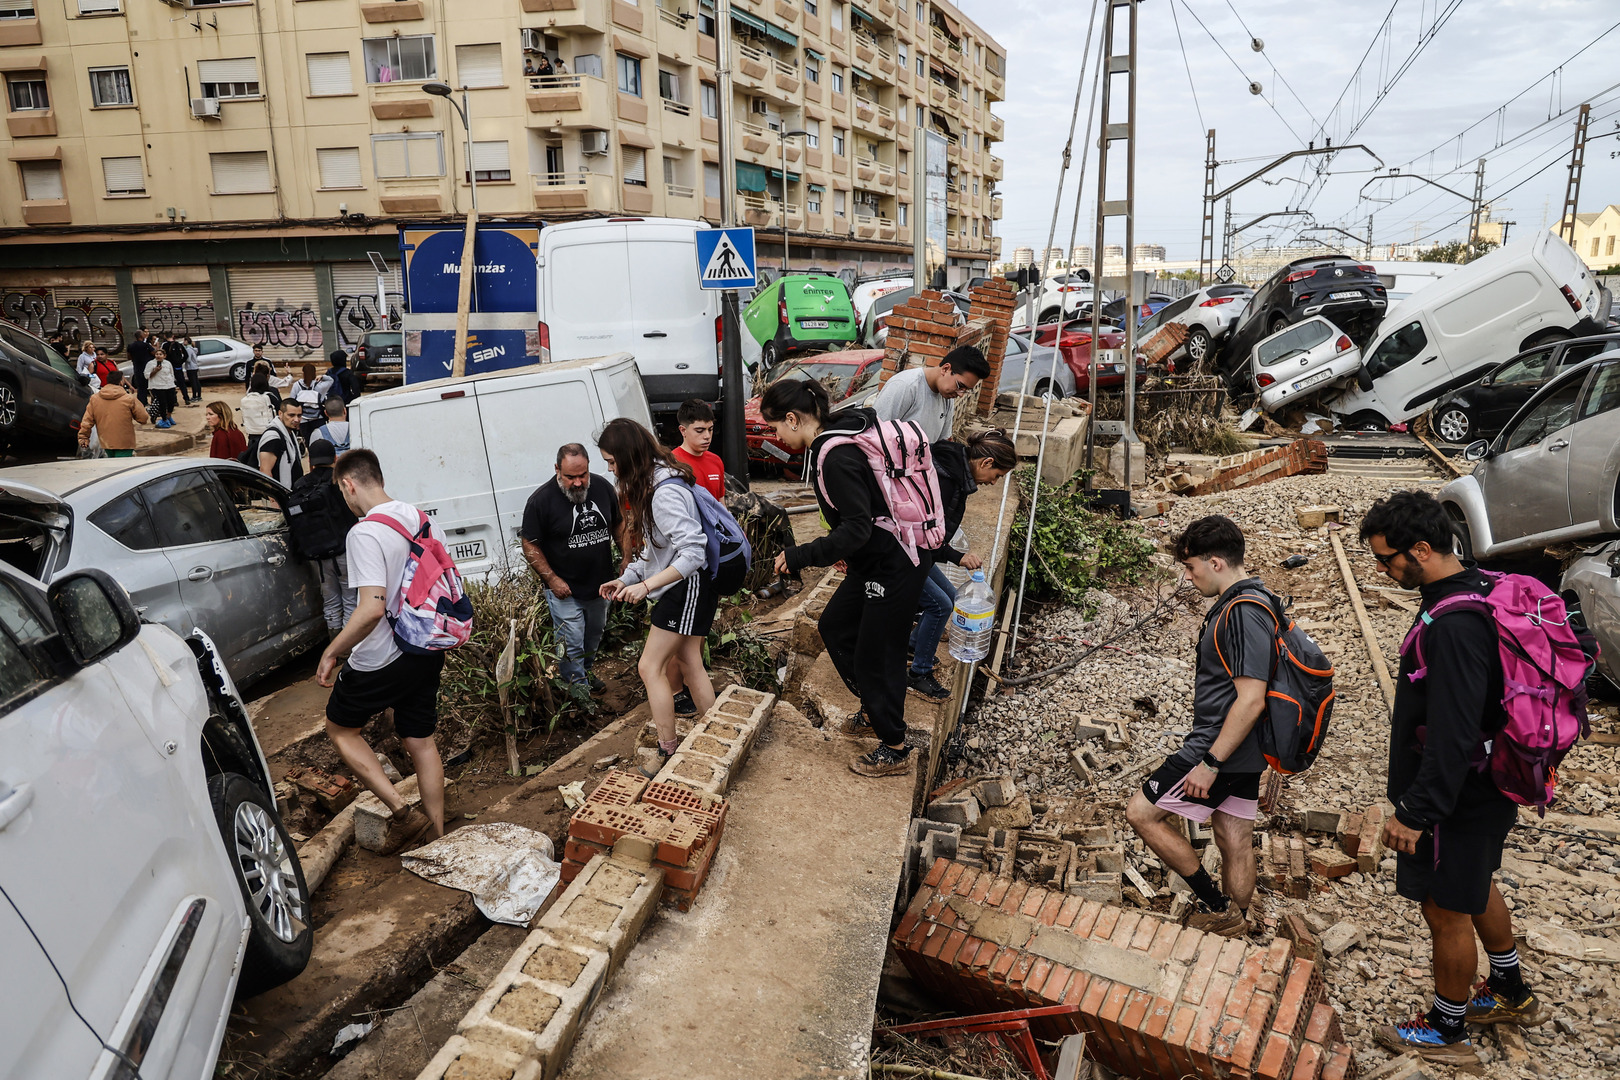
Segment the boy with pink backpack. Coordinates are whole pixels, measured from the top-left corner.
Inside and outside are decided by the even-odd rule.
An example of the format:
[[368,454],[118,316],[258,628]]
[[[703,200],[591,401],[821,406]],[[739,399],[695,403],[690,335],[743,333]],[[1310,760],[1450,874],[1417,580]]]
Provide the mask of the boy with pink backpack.
[[[1424,492],[1403,490],[1372,505],[1359,530],[1383,572],[1403,587],[1421,590],[1420,614],[1402,647],[1390,738],[1387,795],[1395,809],[1385,828],[1384,843],[1397,852],[1397,893],[1420,903],[1433,940],[1434,1000],[1427,1014],[1377,1029],[1375,1039],[1397,1053],[1414,1051],[1425,1059],[1458,1066],[1477,1063],[1465,1025],[1507,1023],[1534,1027],[1549,1017],[1523,980],[1509,912],[1493,879],[1521,804],[1543,808],[1551,802],[1556,766],[1586,726],[1585,680],[1591,662],[1557,592],[1530,577],[1487,573],[1453,555],[1452,523],[1438,501]],[[1477,934],[1487,953],[1490,973],[1475,986]]]

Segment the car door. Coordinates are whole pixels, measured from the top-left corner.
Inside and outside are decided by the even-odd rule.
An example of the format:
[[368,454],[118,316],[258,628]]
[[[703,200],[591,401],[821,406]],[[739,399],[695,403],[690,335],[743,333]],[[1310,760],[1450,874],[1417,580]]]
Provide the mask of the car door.
[[1571,430],[1585,377],[1583,372],[1556,382],[1531,402],[1500,437],[1499,449],[1487,464],[1482,489],[1494,544],[1558,530],[1570,525],[1569,489]]
[[[77,394],[78,383],[76,371],[48,345],[8,325],[0,324],[0,338],[22,357],[22,385],[19,389],[19,402],[24,416],[38,428],[66,436],[72,434],[75,429],[72,425],[82,418],[85,395]],[[61,363],[61,368],[51,364],[52,356]],[[76,412],[71,405],[74,401],[78,402]]]
[[1538,389],[1545,384],[1550,375],[1548,366],[1553,349],[1549,346],[1522,354],[1500,366],[1470,392],[1476,401],[1472,411],[1476,426],[1488,431],[1499,430]]
[[217,338],[203,338],[196,341],[198,353],[198,379],[212,379],[229,377],[232,363],[236,359],[231,345],[225,341]]
[[116,562],[118,578],[145,621],[163,624],[178,633],[185,634],[197,622],[187,607],[172,565],[162,551],[162,546],[141,490],[137,488],[118,495],[87,514],[87,521],[114,543],[81,534],[73,536],[72,567],[94,565],[100,557]]
[[1595,522],[1602,531],[1608,531],[1609,521],[1616,517],[1617,473],[1620,469],[1620,357],[1603,363],[1589,378],[1570,436],[1569,493],[1571,523]]
[[325,625],[318,568],[294,552],[286,511],[286,490],[267,477],[240,468],[215,468],[213,478],[227,505],[227,516],[234,515],[237,538],[229,543],[249,545],[266,570],[267,586],[272,590],[273,602],[257,613],[256,630],[264,639],[254,650],[255,655],[262,654],[267,666],[279,662],[292,650],[293,642],[320,631]]

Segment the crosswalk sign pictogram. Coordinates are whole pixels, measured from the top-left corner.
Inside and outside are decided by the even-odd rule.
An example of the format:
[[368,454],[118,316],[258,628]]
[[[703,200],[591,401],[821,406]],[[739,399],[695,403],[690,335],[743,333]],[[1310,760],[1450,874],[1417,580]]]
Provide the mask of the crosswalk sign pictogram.
[[753,228],[702,229],[695,233],[697,260],[701,288],[707,290],[750,289],[756,286],[756,260]]

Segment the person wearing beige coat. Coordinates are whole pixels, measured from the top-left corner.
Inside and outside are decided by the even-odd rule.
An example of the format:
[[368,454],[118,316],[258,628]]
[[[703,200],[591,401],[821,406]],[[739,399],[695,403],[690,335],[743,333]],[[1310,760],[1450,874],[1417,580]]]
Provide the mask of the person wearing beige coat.
[[149,415],[136,396],[124,386],[121,373],[114,369],[109,375],[109,381],[89,401],[79,428],[78,437],[81,446],[88,446],[92,431],[98,431],[102,447],[109,457],[132,457],[136,444],[135,425],[149,423]]

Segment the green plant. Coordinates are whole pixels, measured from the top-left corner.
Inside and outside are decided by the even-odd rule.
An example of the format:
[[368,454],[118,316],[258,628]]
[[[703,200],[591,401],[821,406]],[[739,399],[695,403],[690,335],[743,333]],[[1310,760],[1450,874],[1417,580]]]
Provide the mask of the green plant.
[[[739,683],[752,689],[773,693],[779,692],[778,662],[767,641],[755,632],[749,624],[753,615],[746,610],[738,610],[731,626],[712,628],[705,642],[705,664],[712,668],[721,664],[730,669]],[[743,592],[726,603],[733,604],[746,600],[747,594]]]
[[[1077,476],[1060,488],[1041,485],[1036,507],[1027,586],[1038,596],[1056,597],[1072,603],[1081,603],[1087,590],[1109,584],[1133,584],[1139,581],[1156,547],[1136,525],[1087,508],[1083,476]],[[1009,574],[1023,574],[1023,539],[1037,480],[1033,468],[1019,469],[1020,509],[1012,531]]]

